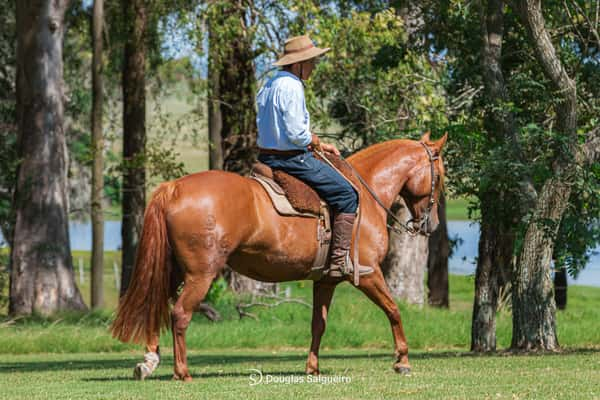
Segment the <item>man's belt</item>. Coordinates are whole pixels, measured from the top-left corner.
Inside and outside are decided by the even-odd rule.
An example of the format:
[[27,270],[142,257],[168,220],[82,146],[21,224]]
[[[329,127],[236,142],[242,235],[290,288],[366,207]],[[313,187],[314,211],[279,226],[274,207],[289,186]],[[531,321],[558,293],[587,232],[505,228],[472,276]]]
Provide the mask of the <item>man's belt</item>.
[[259,148],[259,154],[271,155],[292,156],[298,155],[302,154],[306,152],[306,150],[285,150],[269,149]]

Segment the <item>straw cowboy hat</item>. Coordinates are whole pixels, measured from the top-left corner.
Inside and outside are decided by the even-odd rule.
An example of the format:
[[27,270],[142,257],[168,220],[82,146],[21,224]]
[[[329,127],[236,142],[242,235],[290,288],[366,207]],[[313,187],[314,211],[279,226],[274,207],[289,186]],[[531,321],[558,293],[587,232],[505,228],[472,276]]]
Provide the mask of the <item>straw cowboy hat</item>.
[[315,58],[325,53],[331,49],[329,48],[317,48],[307,34],[302,36],[298,36],[287,39],[284,46],[284,54],[272,65],[279,66],[285,66]]

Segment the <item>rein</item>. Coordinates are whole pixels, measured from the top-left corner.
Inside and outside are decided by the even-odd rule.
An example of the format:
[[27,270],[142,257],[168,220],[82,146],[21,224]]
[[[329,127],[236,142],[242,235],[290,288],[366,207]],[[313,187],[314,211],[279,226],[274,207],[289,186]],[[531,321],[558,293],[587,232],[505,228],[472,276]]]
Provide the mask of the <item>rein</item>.
[[[379,206],[383,208],[386,213],[411,236],[419,234],[426,236],[430,236],[430,233],[426,232],[423,228],[427,223],[430,217],[431,211],[435,202],[434,196],[435,188],[435,177],[434,162],[440,157],[434,156],[428,146],[423,142],[419,142],[423,147],[427,153],[430,162],[431,180],[431,190],[429,202],[427,209],[424,214],[418,222],[418,229],[415,228],[399,220],[390,209],[386,207],[376,194],[358,173],[351,164],[347,162],[344,158],[340,157],[350,168],[361,183],[367,190]],[[396,226],[386,223],[386,226],[390,229],[399,234],[403,233]],[[321,157],[329,163],[329,161],[322,152],[318,152]],[[413,222],[415,218],[411,218],[408,222]]]

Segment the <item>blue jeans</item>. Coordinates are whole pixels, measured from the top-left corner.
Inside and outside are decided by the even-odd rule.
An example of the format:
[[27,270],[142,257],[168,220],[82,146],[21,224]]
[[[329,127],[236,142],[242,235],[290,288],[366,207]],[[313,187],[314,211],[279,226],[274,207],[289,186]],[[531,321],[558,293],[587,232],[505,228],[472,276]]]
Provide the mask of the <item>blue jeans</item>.
[[355,213],[358,206],[358,196],[353,188],[337,171],[327,164],[315,158],[311,152],[307,151],[301,154],[289,156],[262,154],[258,157],[259,161],[267,165],[273,169],[281,170],[303,181],[316,191],[323,200],[337,213]]

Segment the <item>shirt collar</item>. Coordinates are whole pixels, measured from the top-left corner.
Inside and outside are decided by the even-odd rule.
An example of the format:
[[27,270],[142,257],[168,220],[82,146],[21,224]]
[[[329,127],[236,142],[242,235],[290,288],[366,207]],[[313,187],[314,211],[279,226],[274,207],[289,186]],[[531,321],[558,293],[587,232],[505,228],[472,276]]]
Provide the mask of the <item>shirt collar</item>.
[[281,77],[285,76],[290,77],[302,83],[302,80],[295,75],[287,71],[283,70],[279,70],[276,75],[276,77]]

